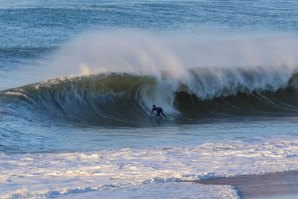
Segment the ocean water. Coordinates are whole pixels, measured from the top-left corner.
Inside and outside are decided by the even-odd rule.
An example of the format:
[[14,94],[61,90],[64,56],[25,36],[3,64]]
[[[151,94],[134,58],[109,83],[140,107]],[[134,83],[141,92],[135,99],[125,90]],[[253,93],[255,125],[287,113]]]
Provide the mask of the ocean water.
[[[298,57],[298,3],[294,1],[267,0],[263,1],[231,1],[199,0],[192,1],[146,0],[73,1],[59,0],[44,1],[40,0],[24,0],[20,1],[0,0],[0,198],[239,198],[237,191],[232,186],[218,186],[202,185],[194,182],[201,179],[248,174],[256,174],[298,170]],[[161,120],[151,116],[152,103],[162,107],[169,119]]]

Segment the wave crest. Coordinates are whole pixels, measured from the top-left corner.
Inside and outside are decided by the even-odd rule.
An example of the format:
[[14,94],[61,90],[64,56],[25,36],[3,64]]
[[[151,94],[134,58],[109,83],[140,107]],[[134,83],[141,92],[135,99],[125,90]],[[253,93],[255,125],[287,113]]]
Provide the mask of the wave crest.
[[297,101],[298,95],[296,87],[297,74],[292,75],[286,70],[282,70],[273,67],[268,73],[268,68],[257,67],[251,68],[212,68],[200,68],[189,70],[189,79],[177,80],[165,71],[161,77],[112,73],[69,78],[61,78],[24,86],[19,88],[7,90],[2,92],[2,96],[13,97],[24,104],[26,107],[35,112],[47,113],[55,118],[59,118],[96,124],[111,125],[119,124],[131,125],[143,123],[148,123],[148,118],[151,106],[153,104],[163,107],[167,114],[178,114],[179,119],[196,118],[200,118],[212,115],[220,116],[225,115],[260,115],[276,113],[281,114],[287,113],[296,114],[298,105]]

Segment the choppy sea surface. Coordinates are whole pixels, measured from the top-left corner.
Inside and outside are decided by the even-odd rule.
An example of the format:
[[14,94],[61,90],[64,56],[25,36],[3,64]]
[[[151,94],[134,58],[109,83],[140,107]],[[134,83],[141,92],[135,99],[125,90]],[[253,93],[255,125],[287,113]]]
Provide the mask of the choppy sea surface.
[[[239,198],[237,191],[232,186],[219,186],[201,185],[190,181],[210,178],[298,170],[298,57],[298,2],[273,0],[267,1],[230,1],[198,0],[194,1],[142,0],[77,1],[55,0],[50,1],[32,0],[13,1],[0,0],[0,198],[200,198]],[[153,103],[162,108],[168,119],[158,119],[150,115]]]

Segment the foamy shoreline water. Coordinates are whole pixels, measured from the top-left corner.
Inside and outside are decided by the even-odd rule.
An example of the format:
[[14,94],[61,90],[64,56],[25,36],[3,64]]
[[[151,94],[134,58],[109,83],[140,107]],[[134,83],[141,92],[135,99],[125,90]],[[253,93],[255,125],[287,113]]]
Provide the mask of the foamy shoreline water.
[[[169,183],[183,181],[192,181],[217,177],[223,177],[253,174],[259,174],[294,170],[298,170],[298,140],[286,140],[282,141],[263,142],[259,144],[247,144],[239,142],[229,143],[208,143],[193,147],[171,148],[135,149],[128,149],[80,153],[59,153],[27,154],[1,154],[1,160],[0,164],[1,172],[1,197],[5,198],[40,197],[56,197],[65,195],[110,189],[117,189],[123,187],[140,186],[148,184]],[[219,187],[219,192],[227,187]],[[215,194],[214,189],[209,194]]]

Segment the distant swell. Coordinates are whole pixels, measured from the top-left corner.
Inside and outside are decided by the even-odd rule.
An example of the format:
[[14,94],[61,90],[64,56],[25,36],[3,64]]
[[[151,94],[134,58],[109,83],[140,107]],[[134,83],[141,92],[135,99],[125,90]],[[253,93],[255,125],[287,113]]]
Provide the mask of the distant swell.
[[133,125],[148,124],[152,103],[164,108],[165,113],[176,117],[176,121],[196,121],[208,117],[219,117],[243,115],[247,116],[280,115],[298,114],[298,93],[296,87],[297,75],[291,75],[279,74],[274,71],[269,74],[261,68],[254,69],[242,68],[237,69],[225,68],[201,68],[190,70],[187,79],[177,80],[165,71],[161,77],[112,73],[79,77],[55,79],[4,91],[1,92],[1,101],[5,103],[8,111],[24,112],[23,116],[35,115],[57,120],[78,121],[89,124],[110,126],[119,125]]

